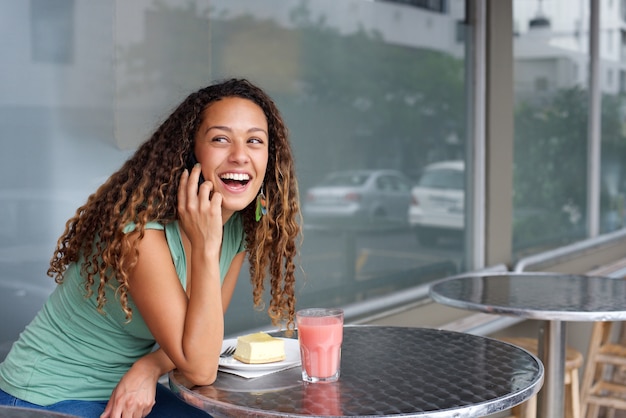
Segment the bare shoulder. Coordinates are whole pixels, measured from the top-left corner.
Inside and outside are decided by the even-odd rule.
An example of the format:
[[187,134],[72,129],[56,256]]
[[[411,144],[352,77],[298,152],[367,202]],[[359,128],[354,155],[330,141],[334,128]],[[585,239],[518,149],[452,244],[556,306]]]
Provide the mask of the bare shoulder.
[[[139,242],[140,246],[145,244],[152,245],[163,245],[163,244],[167,245],[166,235],[165,234],[165,230],[161,229],[145,229],[143,238]],[[133,234],[133,239],[139,239],[139,234],[138,233]]]
[[[132,279],[136,280],[144,276],[151,276],[156,272],[160,272],[159,276],[167,275],[168,272],[173,274],[176,281],[175,270],[165,234],[163,230],[151,229],[144,230],[144,237],[139,240],[137,248],[138,252],[138,258],[132,274]],[[136,233],[134,239],[139,239]]]

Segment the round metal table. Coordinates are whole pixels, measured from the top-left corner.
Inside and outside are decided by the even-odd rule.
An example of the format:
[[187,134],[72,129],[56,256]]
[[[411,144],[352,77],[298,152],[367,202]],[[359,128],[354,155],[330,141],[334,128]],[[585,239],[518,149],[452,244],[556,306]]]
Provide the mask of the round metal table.
[[37,409],[29,409],[25,408],[0,405],[0,417],[7,418],[79,418],[77,416]]
[[545,418],[560,418],[564,416],[564,390],[563,386],[565,365],[565,321],[611,321],[626,320],[626,281],[605,277],[594,277],[553,273],[477,273],[448,278],[433,284],[430,289],[431,298],[440,303],[458,308],[497,314],[504,314],[533,319],[543,320],[539,338],[539,355],[546,369],[545,383],[538,396],[539,400],[538,416]]
[[300,366],[253,379],[248,379],[220,372],[214,385],[196,387],[189,385],[179,372],[174,371],[169,374],[170,388],[183,399],[217,417],[300,417],[304,416],[419,417],[478,417],[508,409],[532,397],[541,387],[543,376],[543,366],[539,360],[525,350],[497,340],[462,333],[421,328],[362,326],[345,326],[340,379],[336,383],[310,384],[302,382]]

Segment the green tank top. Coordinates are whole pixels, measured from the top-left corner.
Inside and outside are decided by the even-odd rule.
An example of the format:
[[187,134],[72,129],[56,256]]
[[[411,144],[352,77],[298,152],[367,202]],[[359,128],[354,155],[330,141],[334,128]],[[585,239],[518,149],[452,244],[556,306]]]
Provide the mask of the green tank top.
[[[113,389],[135,361],[147,354],[154,348],[155,341],[129,294],[129,305],[133,310],[133,318],[128,324],[115,295],[115,289],[106,289],[107,301],[104,307],[105,316],[97,312],[96,294],[86,300],[83,281],[79,264],[71,264],[66,271],[63,284],[57,286],[33,321],[25,328],[0,367],[0,389],[18,398],[40,405],[48,405],[64,400],[108,400]],[[244,250],[243,225],[237,212],[225,225],[220,260],[220,271],[222,282],[235,255]],[[174,265],[182,286],[186,288],[186,258],[177,221],[164,225],[152,222],[146,228],[164,230]],[[134,225],[128,225],[126,232],[134,229]],[[162,310],[167,313],[167,305]]]

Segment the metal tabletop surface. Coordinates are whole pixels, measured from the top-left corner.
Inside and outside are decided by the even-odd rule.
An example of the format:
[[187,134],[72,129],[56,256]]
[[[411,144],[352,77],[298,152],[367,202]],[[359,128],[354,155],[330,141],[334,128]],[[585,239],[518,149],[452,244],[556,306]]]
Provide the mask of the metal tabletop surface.
[[7,418],[79,418],[78,416],[43,410],[35,409],[30,409],[18,407],[0,405],[0,417]]
[[440,303],[455,307],[491,313],[512,315],[531,319],[573,321],[609,321],[626,319],[626,281],[607,277],[592,277],[581,275],[570,275],[554,273],[493,273],[452,277],[433,284],[430,290],[431,298]]
[[364,326],[345,326],[342,349],[341,376],[338,382],[310,384],[302,382],[300,366],[249,380],[233,375],[220,372],[214,385],[195,387],[185,383],[185,379],[176,370],[170,373],[170,388],[184,400],[199,407],[216,417],[300,417],[304,416],[419,417],[478,417],[508,409],[528,399],[538,392],[543,380],[543,365],[536,357],[524,350],[498,340],[462,333],[423,328]]
[[510,315],[543,321],[538,337],[539,341],[539,354],[545,368],[544,385],[538,396],[539,403],[538,418],[564,418],[564,391],[563,386],[566,356],[566,321],[617,321],[626,320],[626,280],[604,277],[595,277],[555,273],[526,272],[528,273],[476,273],[452,277],[435,283],[430,287],[430,295],[434,301],[453,307],[489,313]]

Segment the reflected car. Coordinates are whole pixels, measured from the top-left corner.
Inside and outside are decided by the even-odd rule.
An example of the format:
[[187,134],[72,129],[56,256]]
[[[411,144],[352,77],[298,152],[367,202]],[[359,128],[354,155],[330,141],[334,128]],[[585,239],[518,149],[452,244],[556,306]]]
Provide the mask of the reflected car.
[[318,185],[309,189],[306,195],[306,199],[303,209],[305,223],[316,223],[351,220],[356,222],[361,221],[382,221],[397,222],[406,225],[407,221],[406,215],[411,199],[410,191],[412,183],[402,173],[396,170],[345,170],[331,173]]
[[464,186],[465,170],[464,161],[444,161],[431,164],[425,167],[418,182],[411,190],[412,200],[408,212],[409,225],[413,228],[420,243],[427,244],[436,244],[440,237],[449,236],[463,237],[464,227]]

